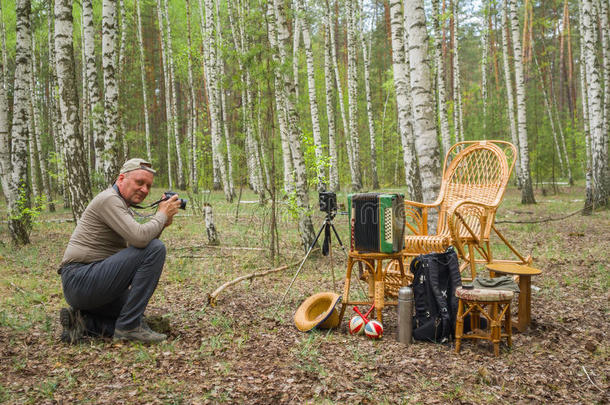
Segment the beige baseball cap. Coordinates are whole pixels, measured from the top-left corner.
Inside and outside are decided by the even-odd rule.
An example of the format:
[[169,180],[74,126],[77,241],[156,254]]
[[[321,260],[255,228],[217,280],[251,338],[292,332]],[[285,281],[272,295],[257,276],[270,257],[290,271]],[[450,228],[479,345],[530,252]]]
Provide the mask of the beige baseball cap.
[[142,169],[150,172],[154,174],[156,171],[152,168],[152,164],[144,159],[137,158],[133,158],[126,161],[123,165],[120,170],[120,174],[126,173],[135,170]]

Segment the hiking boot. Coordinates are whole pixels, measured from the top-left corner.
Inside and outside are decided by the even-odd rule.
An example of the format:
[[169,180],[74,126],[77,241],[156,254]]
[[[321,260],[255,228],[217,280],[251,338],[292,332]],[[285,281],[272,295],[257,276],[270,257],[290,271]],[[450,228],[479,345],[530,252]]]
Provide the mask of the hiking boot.
[[167,338],[167,335],[155,332],[149,328],[147,324],[143,322],[140,326],[130,330],[115,329],[113,340],[133,340],[142,342],[147,343],[157,343],[163,341]]
[[61,308],[59,315],[59,319],[62,329],[60,340],[65,343],[74,344],[83,338],[85,330],[85,323],[81,313],[79,311],[72,308]]

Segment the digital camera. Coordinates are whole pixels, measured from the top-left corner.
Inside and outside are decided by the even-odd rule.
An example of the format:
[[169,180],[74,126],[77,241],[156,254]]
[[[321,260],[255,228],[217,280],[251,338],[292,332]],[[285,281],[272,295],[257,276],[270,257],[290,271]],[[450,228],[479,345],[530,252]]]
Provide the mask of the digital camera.
[[[178,194],[172,191],[165,191],[164,194],[164,199],[162,200],[167,200],[171,198],[172,196]],[[185,210],[187,202],[187,200],[185,199],[180,198],[178,199],[180,202],[180,209]]]

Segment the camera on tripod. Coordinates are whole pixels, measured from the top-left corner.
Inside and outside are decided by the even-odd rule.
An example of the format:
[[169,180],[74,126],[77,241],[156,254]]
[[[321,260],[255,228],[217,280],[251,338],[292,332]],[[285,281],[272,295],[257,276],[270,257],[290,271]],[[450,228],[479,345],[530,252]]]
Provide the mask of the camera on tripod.
[[337,200],[336,193],[332,192],[325,191],[321,191],[319,194],[319,203],[320,211],[324,212],[329,215],[336,213],[337,209]]
[[[164,198],[160,201],[164,201],[170,199],[172,196],[178,194],[172,191],[165,191],[164,194]],[[187,200],[185,199],[180,198],[178,199],[180,202],[180,209],[185,210],[186,208]]]

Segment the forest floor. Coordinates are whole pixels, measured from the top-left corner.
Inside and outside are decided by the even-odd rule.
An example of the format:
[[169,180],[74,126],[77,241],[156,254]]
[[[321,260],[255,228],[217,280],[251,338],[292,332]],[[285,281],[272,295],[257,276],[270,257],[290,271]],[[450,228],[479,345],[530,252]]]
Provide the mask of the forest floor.
[[[460,355],[454,354],[454,344],[415,343],[407,347],[396,342],[396,308],[384,309],[385,334],[380,341],[349,335],[346,324],[353,311],[348,309],[339,330],[302,333],[294,327],[293,314],[302,301],[316,291],[341,291],[346,261],[340,249],[333,249],[335,282],[327,256],[308,259],[281,309],[276,308],[297,267],[229,287],[219,295],[216,307],[207,306],[207,295],[227,281],[252,272],[297,262],[303,257],[294,221],[286,214],[279,218],[280,254],[273,263],[264,247],[269,245],[269,208],[257,205],[255,196],[245,192],[240,205],[223,203],[221,193],[211,194],[221,246],[208,246],[203,218],[190,211],[183,212],[163,234],[169,255],[158,287],[147,313],[169,319],[169,340],[157,346],[90,338],[74,346],[59,343],[58,310],[65,305],[57,269],[74,224],[57,220],[70,218],[69,212],[43,213],[32,231],[32,243],[19,249],[11,245],[6,223],[0,229],[0,403],[304,403],[610,403],[610,237],[610,211],[599,211],[588,217],[577,215],[558,221],[530,224],[501,224],[497,225],[521,252],[534,256],[534,265],[544,272],[532,281],[540,289],[532,293],[532,325],[525,333],[514,333],[512,349],[502,345],[500,357],[494,358],[490,344],[464,341]],[[582,207],[583,188],[574,186],[555,195],[537,195],[538,205],[521,206],[519,191],[510,188],[496,221],[523,221],[563,216]],[[344,242],[348,240],[346,216],[337,216],[335,223]],[[322,213],[314,212],[315,229],[323,223]]]

